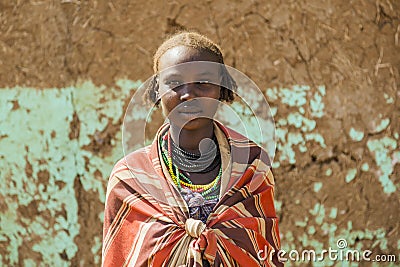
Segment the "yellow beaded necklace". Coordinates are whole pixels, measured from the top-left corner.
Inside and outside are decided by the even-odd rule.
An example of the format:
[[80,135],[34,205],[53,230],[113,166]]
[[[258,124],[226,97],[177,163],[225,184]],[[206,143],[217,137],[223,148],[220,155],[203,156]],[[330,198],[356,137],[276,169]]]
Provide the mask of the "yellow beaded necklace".
[[[178,168],[172,164],[171,148],[170,141],[170,135],[168,131],[167,135],[168,143],[168,153],[165,153],[168,169],[168,171],[175,185],[180,189],[181,189],[183,185],[184,187],[188,188],[192,191],[202,193],[206,193],[217,186],[221,178],[222,174],[222,166],[221,166],[218,174],[214,180],[209,183],[204,185],[188,183],[181,180],[179,176],[180,176],[180,172]],[[175,167],[175,171],[177,175],[175,175],[173,168]]]

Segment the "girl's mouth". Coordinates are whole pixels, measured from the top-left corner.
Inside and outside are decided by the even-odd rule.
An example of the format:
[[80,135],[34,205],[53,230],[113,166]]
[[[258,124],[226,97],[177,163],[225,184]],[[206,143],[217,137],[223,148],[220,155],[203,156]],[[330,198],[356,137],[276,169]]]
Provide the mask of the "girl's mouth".
[[201,108],[200,108],[196,106],[186,105],[184,105],[178,109],[178,112],[182,114],[188,114],[193,115],[200,114],[202,112]]

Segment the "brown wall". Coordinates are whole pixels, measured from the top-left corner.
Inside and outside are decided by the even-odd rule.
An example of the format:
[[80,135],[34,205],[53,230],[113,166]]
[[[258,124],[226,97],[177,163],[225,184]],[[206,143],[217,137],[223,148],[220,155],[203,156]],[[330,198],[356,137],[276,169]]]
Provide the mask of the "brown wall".
[[[49,205],[44,212],[32,201],[24,201],[23,192],[13,193],[12,188],[29,189],[8,184],[0,185],[3,201],[0,207],[1,220],[28,229],[35,229],[23,220],[37,216],[51,223],[42,234],[0,225],[0,255],[4,265],[21,265],[25,262],[61,263],[84,266],[99,263],[101,234],[101,212],[104,206],[104,191],[112,163],[120,157],[119,129],[130,92],[117,85],[119,80],[144,81],[152,74],[152,54],[166,36],[178,29],[193,29],[205,34],[220,44],[225,55],[225,63],[247,74],[265,93],[270,105],[276,109],[275,121],[279,134],[275,171],[276,195],[282,245],[286,249],[326,249],[330,246],[336,248],[336,239],[345,238],[350,249],[371,249],[374,253],[399,254],[399,223],[400,157],[399,139],[400,125],[399,83],[400,49],[400,1],[344,1],[340,0],[324,1],[179,1],[172,2],[111,0],[107,1],[32,1],[0,1],[0,89],[0,102],[8,115],[1,118],[0,147],[9,149],[0,154],[3,168],[1,179],[11,183],[19,169],[36,189],[42,183],[59,181],[52,169],[45,175],[39,171],[54,163],[54,158],[41,165],[28,157],[22,157],[23,163],[10,167],[17,159],[9,159],[8,153],[28,153],[35,149],[32,143],[40,139],[24,139],[14,149],[8,138],[23,128],[10,119],[15,113],[17,121],[32,115],[29,110],[30,89],[37,93],[32,97],[46,106],[52,99],[50,90],[78,92],[72,101],[68,94],[54,95],[65,107],[67,121],[62,124],[50,124],[44,131],[67,124],[67,140],[77,140],[77,151],[82,151],[82,170],[64,178],[77,205],[71,208],[76,211],[76,226],[63,226],[67,239],[78,248],[70,252],[52,247],[50,256],[30,248],[40,243],[41,236],[59,231],[51,228],[56,217]],[[107,123],[90,132],[87,120],[100,120],[100,113],[109,118]],[[119,104],[121,110],[111,116],[106,102]],[[74,152],[60,146],[54,154],[67,156]],[[90,169],[94,161],[101,163],[103,159],[109,163]],[[67,203],[56,211],[70,213]],[[305,103],[293,104],[289,99],[304,99]],[[86,98],[85,90],[99,97]],[[45,119],[48,115],[44,109],[38,116]],[[302,90],[295,94],[297,86],[309,86]],[[67,231],[69,227],[77,230],[76,234]],[[41,201],[48,203],[49,199],[42,196]],[[311,122],[316,128],[304,127]],[[26,113],[16,113],[19,107]],[[35,220],[39,224],[44,224],[43,220]]]

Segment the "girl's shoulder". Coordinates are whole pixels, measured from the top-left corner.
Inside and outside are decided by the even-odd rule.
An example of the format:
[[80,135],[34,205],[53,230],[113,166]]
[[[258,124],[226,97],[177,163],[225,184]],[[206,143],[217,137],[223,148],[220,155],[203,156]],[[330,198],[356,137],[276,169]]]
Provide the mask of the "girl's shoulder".
[[230,148],[230,153],[232,154],[233,160],[239,163],[250,163],[257,159],[261,160],[263,162],[268,166],[271,166],[271,161],[269,156],[266,150],[260,146],[255,142],[237,131],[227,126],[226,126],[219,122],[215,122],[220,129],[225,135],[228,141]]
[[114,166],[114,169],[124,167],[130,167],[128,168],[136,167],[145,166],[151,162],[151,157],[150,153],[151,149],[151,145],[150,145],[143,147],[129,153],[117,161]]

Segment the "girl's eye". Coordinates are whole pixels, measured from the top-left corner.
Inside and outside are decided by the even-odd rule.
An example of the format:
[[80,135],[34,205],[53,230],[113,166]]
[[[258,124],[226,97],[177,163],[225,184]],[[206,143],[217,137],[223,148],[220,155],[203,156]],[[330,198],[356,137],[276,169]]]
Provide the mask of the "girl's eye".
[[167,80],[166,85],[173,87],[180,86],[181,84],[181,82],[177,80],[170,80],[172,81],[168,81]]
[[204,80],[202,81],[198,81],[194,83],[198,86],[197,87],[202,89],[205,90],[211,89],[215,87],[215,84],[212,82],[208,80]]
[[211,82],[207,80],[202,80],[204,81],[199,81],[195,83],[202,84],[208,84]]

